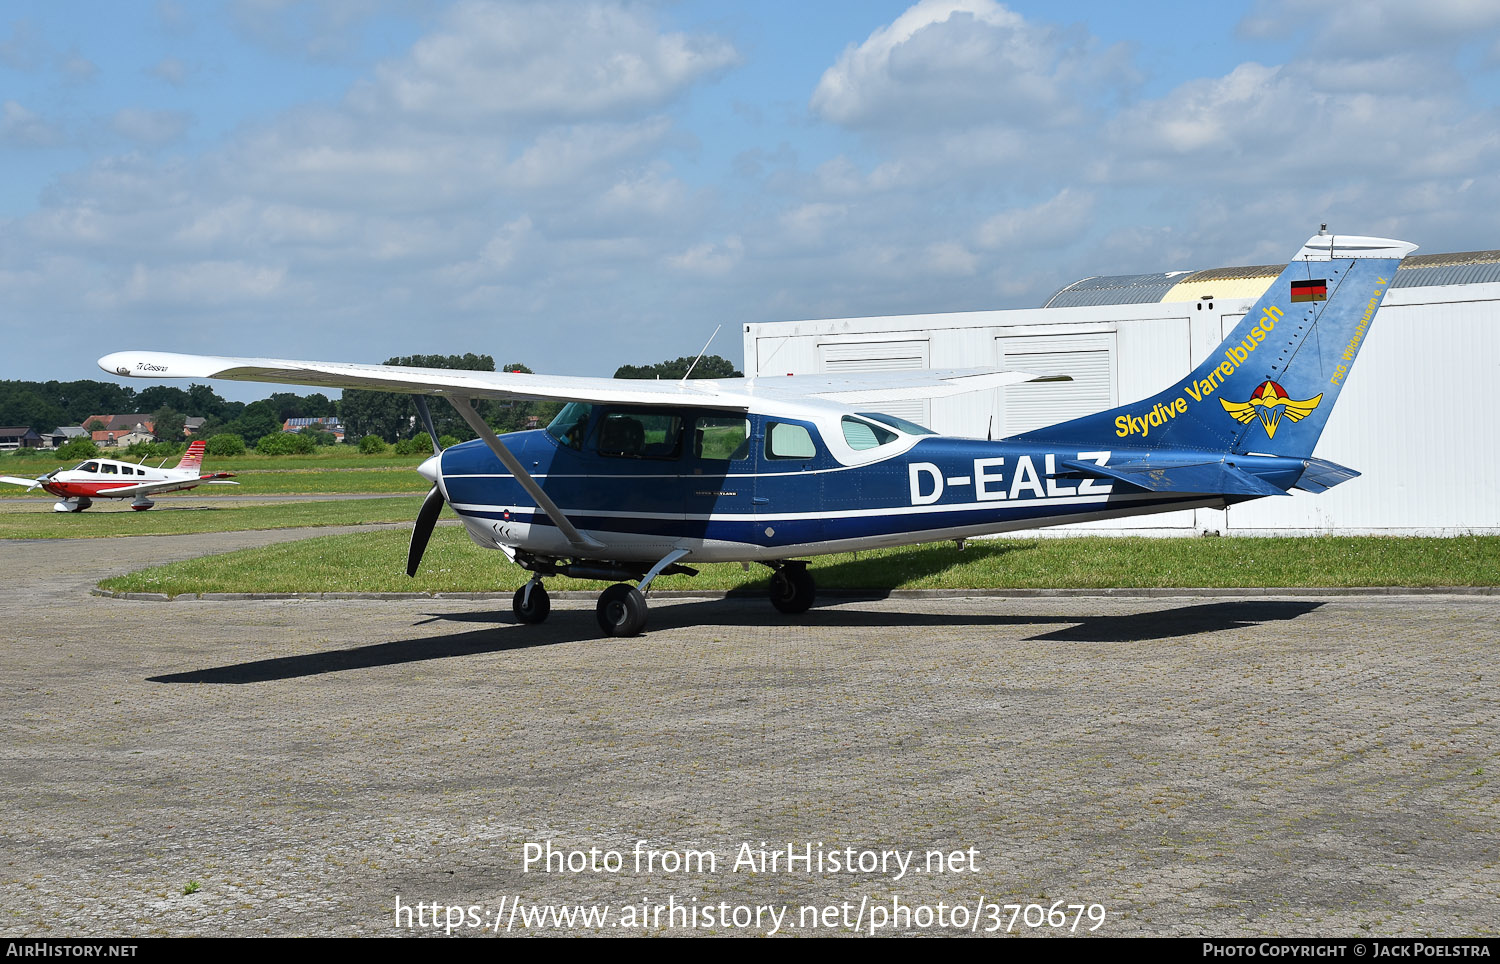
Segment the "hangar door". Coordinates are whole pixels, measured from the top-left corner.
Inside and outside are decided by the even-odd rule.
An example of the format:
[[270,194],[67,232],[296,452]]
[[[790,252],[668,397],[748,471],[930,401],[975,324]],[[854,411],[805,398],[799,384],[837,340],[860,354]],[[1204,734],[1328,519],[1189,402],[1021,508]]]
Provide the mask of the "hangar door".
[[1003,369],[1072,376],[1071,382],[1024,384],[1004,388],[1004,403],[997,422],[1004,428],[996,437],[1007,436],[1108,409],[1117,405],[1115,370],[1116,333],[1104,332],[1041,335],[1033,334],[1000,335],[996,340],[998,363]]
[[[929,367],[929,342],[924,340],[915,340],[854,342],[843,341],[819,344],[819,361],[822,373],[902,371],[907,370],[923,370]],[[924,399],[870,403],[868,408],[913,421],[924,426],[929,424],[929,401]]]

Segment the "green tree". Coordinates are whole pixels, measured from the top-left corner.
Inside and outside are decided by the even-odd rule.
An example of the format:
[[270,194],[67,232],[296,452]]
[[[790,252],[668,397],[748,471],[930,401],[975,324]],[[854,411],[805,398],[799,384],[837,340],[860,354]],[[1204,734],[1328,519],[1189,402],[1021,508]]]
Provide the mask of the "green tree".
[[693,366],[694,356],[685,356],[672,360],[644,366],[625,365],[616,370],[613,377],[621,379],[646,379],[681,380],[692,367],[691,378],[718,378],[741,377],[742,373],[728,360],[717,355],[705,355]]
[[207,455],[225,457],[231,457],[243,455],[246,450],[245,442],[242,437],[236,434],[225,433],[215,435],[207,440],[205,450]]
[[311,454],[315,449],[315,444],[311,438],[296,433],[276,432],[261,437],[255,445],[258,454],[273,455]]
[[276,409],[268,401],[262,400],[248,404],[238,417],[222,426],[224,432],[241,435],[248,445],[256,444],[260,438],[281,431],[282,423],[276,416]]
[[358,447],[360,453],[366,455],[383,453],[388,448],[387,444],[382,438],[377,435],[368,435],[360,439]]
[[135,411],[153,411],[165,408],[175,411],[188,411],[193,399],[188,392],[178,387],[165,385],[152,385],[140,391],[135,401]]
[[99,449],[89,437],[79,437],[70,440],[56,450],[57,459],[64,462],[81,460],[98,456]]
[[176,410],[165,406],[158,409],[152,414],[153,432],[157,439],[164,442],[178,442],[183,436],[183,429],[186,418]]
[[[377,435],[390,442],[425,434],[425,428],[417,417],[416,405],[410,395],[357,389],[346,389],[339,404],[338,412],[350,437]],[[414,355],[389,358],[384,364],[393,366],[486,371],[495,371],[493,356],[467,353],[462,355]],[[464,439],[474,438],[474,434],[462,417],[445,401],[434,399],[428,403],[439,436],[447,434]],[[501,403],[484,400],[477,405],[480,415],[492,426],[502,421],[506,412]],[[524,366],[507,366],[507,370],[524,369]]]
[[40,432],[49,432],[61,425],[66,424],[66,414],[62,407],[34,387],[26,387],[26,383],[4,382],[0,384],[0,424],[11,426],[28,426]]

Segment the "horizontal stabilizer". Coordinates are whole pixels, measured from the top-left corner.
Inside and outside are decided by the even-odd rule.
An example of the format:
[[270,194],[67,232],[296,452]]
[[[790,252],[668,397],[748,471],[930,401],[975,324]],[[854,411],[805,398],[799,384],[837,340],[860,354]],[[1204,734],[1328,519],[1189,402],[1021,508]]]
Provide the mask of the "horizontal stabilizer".
[[1219,460],[1187,462],[1137,461],[1102,466],[1088,461],[1064,460],[1061,464],[1069,470],[1087,476],[1114,479],[1154,492],[1195,493],[1247,496],[1287,495],[1284,490],[1248,472]]
[[1340,483],[1361,476],[1360,472],[1325,460],[1317,459],[1306,459],[1305,463],[1307,467],[1293,487],[1313,493],[1320,493]]

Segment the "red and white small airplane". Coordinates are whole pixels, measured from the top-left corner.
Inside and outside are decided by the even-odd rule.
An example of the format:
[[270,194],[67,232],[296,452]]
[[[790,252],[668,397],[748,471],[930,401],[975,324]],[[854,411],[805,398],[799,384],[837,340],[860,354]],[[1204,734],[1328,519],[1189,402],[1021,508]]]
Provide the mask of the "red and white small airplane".
[[95,498],[132,499],[131,508],[138,511],[148,510],[155,504],[147,495],[165,492],[191,489],[200,484],[239,484],[228,480],[234,474],[225,472],[202,474],[201,469],[206,443],[200,440],[191,443],[176,468],[168,469],[102,458],[91,458],[70,469],[59,469],[35,480],[0,475],[0,482],[26,486],[28,490],[39,487],[61,499],[53,506],[56,512],[77,512],[89,508]]

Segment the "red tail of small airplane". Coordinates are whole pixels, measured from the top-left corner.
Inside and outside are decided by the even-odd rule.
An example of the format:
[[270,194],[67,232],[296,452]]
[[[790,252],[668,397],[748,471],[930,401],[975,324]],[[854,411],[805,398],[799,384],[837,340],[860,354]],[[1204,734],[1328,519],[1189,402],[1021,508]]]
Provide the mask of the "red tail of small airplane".
[[189,445],[181,460],[176,467],[177,470],[186,470],[196,472],[200,472],[206,446],[206,442],[202,440],[196,440]]

